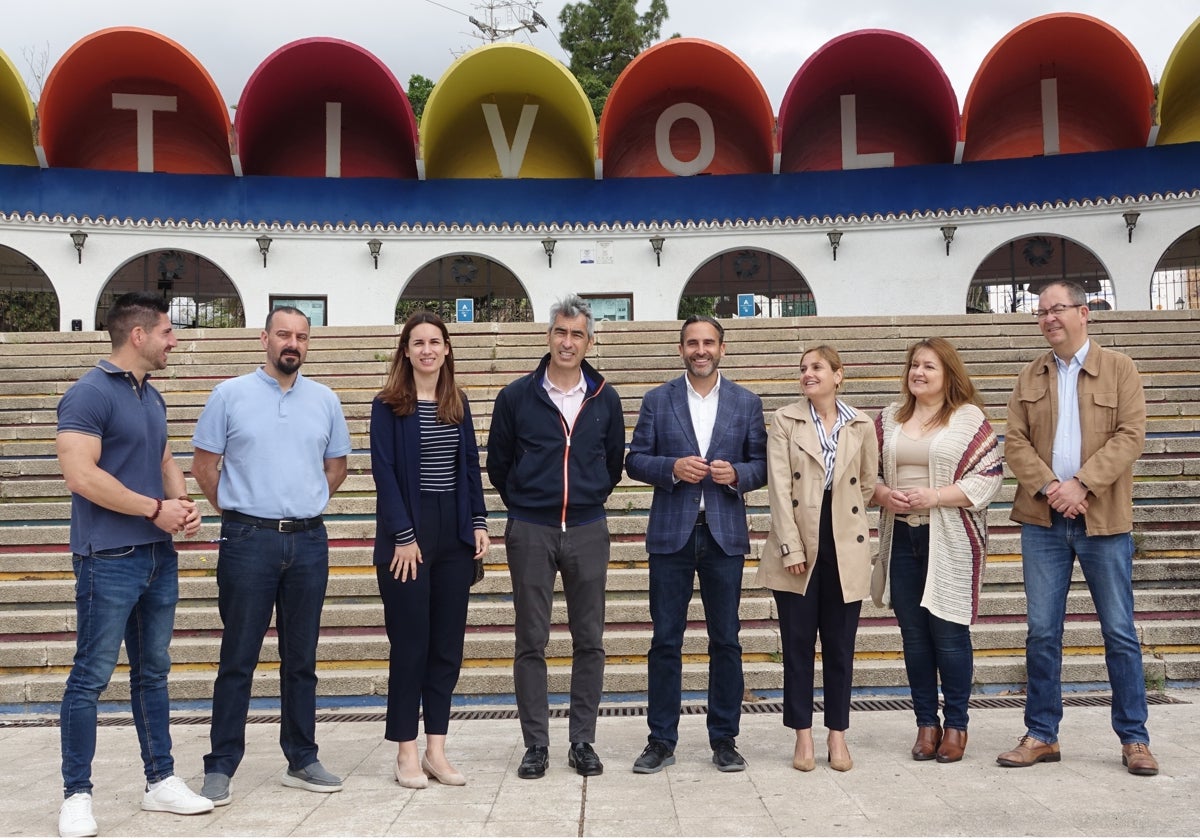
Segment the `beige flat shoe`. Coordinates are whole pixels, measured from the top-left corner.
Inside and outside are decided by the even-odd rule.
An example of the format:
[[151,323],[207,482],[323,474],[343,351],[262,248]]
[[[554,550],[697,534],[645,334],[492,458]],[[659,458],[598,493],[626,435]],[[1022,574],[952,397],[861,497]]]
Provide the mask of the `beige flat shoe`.
[[412,777],[402,776],[398,758],[394,765],[394,775],[397,782],[401,787],[413,789],[425,789],[428,785],[428,780],[424,774]]
[[433,779],[444,785],[453,786],[464,786],[466,782],[465,776],[461,773],[457,771],[451,771],[443,773],[436,770],[428,760],[427,756],[422,756],[421,763],[421,767],[426,777]]

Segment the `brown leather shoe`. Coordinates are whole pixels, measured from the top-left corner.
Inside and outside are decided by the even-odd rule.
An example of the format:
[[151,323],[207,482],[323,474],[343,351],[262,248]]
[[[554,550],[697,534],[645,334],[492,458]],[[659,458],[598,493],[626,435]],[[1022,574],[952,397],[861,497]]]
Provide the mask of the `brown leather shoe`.
[[1159,770],[1158,763],[1151,753],[1147,744],[1142,743],[1122,744],[1122,762],[1127,768],[1129,773],[1142,776],[1152,776],[1157,774]]
[[912,758],[918,761],[934,760],[944,732],[940,726],[919,726],[916,740],[911,750]]
[[1029,735],[1024,735],[1019,739],[1017,747],[998,756],[996,760],[997,764],[1007,767],[1027,767],[1040,762],[1057,762],[1061,760],[1060,748],[1058,742],[1051,744],[1044,743]]
[[963,758],[968,738],[967,730],[952,728],[946,728],[936,753],[936,762],[941,763],[951,763],[959,761]]

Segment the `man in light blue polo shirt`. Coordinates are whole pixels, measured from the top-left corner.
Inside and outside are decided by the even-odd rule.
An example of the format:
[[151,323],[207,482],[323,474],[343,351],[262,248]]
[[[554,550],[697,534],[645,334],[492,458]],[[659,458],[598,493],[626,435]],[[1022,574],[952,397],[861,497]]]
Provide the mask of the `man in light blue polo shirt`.
[[281,781],[286,786],[328,794],[342,789],[342,780],[321,766],[315,739],[316,651],[328,574],[328,542],[322,514],[331,496],[344,481],[351,444],[340,402],[331,389],[299,375],[309,344],[309,320],[293,307],[279,307],[270,314],[260,338],[267,356],[266,364],[254,372],[219,384],[210,397],[195,428],[193,473],[209,502],[222,514],[217,576],[219,609],[224,629],[213,699],[210,751],[204,758],[205,779],[202,791],[219,807],[231,801],[231,779],[244,755],[246,722],[253,676],[274,609],[280,653],[281,745],[289,766]]

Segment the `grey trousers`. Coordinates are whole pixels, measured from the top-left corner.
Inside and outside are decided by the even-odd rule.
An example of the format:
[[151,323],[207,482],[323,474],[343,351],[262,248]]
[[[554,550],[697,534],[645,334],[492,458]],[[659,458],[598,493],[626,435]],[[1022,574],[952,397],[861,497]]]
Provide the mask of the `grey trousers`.
[[604,675],[605,655],[603,644],[607,571],[610,552],[609,534],[606,519],[565,529],[508,520],[505,540],[507,561],[512,582],[515,613],[515,655],[513,668],[516,698],[525,747],[549,746],[549,703],[545,652],[549,639],[555,575],[561,572],[572,641],[569,738],[572,743],[593,743]]

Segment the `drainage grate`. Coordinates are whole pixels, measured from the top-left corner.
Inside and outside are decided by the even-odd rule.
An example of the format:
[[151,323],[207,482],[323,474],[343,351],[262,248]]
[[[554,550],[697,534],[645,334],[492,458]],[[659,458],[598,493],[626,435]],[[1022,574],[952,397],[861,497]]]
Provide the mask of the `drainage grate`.
[[[385,721],[386,715],[381,711],[346,712],[332,711],[317,711],[316,720],[323,723],[372,723]],[[850,703],[853,711],[896,711],[913,710],[912,701],[906,698],[855,698]],[[451,710],[451,719],[458,721],[515,720],[519,717],[515,708]],[[970,704],[971,709],[1001,709],[1024,708],[1025,698],[1021,695],[971,697]],[[648,711],[646,705],[602,705],[599,710],[600,718],[645,717]],[[1097,695],[1064,695],[1063,705],[1069,707],[1111,707],[1111,696],[1107,694]],[[0,718],[0,728],[58,727],[58,717],[37,718]],[[782,714],[783,704],[778,701],[743,702],[743,714]],[[172,725],[206,725],[211,723],[211,715],[179,715],[170,717]],[[1159,693],[1146,695],[1148,705],[1189,704],[1189,701]],[[133,725],[131,716],[100,716],[97,725],[108,727]],[[281,721],[279,714],[249,714],[247,724],[277,724]],[[681,707],[682,715],[705,715],[708,710],[707,704],[686,704]],[[561,719],[569,718],[569,708],[555,707],[550,709],[550,718]],[[814,711],[824,712],[823,702],[819,700],[814,702]]]

